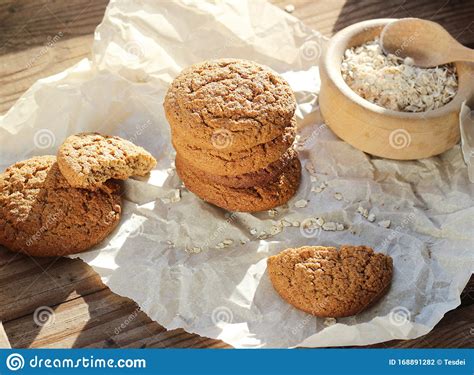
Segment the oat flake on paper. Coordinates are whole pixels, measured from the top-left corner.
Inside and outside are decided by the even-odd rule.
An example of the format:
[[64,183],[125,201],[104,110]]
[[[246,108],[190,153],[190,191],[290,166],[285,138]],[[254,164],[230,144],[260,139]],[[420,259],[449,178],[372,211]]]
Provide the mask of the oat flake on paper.
[[[0,160],[3,167],[36,154],[54,154],[64,138],[74,132],[96,130],[125,137],[150,150],[159,161],[149,180],[129,180],[125,185],[125,197],[122,222],[108,240],[90,252],[78,255],[98,272],[112,291],[134,299],[150,317],[168,329],[181,328],[205,336],[222,339],[236,347],[272,347],[362,345],[398,338],[414,338],[430,331],[446,312],[459,304],[459,296],[473,270],[473,188],[468,182],[458,145],[439,157],[412,162],[398,162],[369,157],[336,138],[327,127],[321,124],[316,101],[319,83],[316,65],[326,40],[293,17],[263,1],[111,1],[95,35],[92,61],[84,60],[69,70],[36,83],[8,113],[0,118]],[[232,214],[202,202],[183,188],[174,170],[169,131],[161,106],[168,84],[183,67],[207,58],[230,56],[251,59],[270,66],[285,76],[296,92],[300,130],[300,155],[304,168],[301,187],[290,203],[271,214]],[[313,244],[336,245],[344,243],[369,245],[393,257],[395,268],[392,288],[382,302],[356,317],[339,319],[331,324],[298,311],[282,301],[273,290],[266,274],[266,258],[285,248]],[[341,231],[317,231],[306,238],[301,233],[304,220],[311,217],[344,225]],[[369,221],[356,212],[360,205],[376,215],[376,222]],[[49,134],[48,142],[34,144],[39,135]],[[380,227],[377,222],[390,219],[390,228]],[[180,199],[174,199],[177,189],[181,190]],[[342,194],[343,200],[334,199],[336,193]]]

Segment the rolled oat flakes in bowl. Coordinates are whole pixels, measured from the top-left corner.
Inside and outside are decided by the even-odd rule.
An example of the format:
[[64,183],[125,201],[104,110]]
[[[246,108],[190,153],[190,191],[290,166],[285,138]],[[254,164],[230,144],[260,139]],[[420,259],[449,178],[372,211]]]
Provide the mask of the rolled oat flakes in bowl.
[[382,53],[377,40],[384,26],[395,19],[376,19],[357,23],[342,30],[332,37],[320,60],[321,89],[319,99],[320,109],[326,123],[338,136],[356,148],[373,155],[392,159],[407,160],[419,159],[437,155],[449,149],[459,141],[459,114],[462,103],[474,96],[472,81],[474,70],[470,64],[461,62],[429,69],[423,69],[411,65],[409,60],[403,60],[394,55],[386,56]]

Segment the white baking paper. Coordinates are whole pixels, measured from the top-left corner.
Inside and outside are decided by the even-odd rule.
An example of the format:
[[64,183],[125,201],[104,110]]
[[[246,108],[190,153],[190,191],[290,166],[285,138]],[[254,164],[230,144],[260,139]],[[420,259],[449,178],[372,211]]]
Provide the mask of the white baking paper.
[[[469,183],[459,145],[439,157],[409,162],[392,161],[371,157],[341,141],[321,122],[317,105],[319,85],[317,61],[326,39],[293,17],[262,0],[232,1],[162,1],[126,0],[111,2],[95,34],[92,60],[85,60],[63,73],[38,81],[18,101],[8,113],[0,118],[0,161],[2,167],[37,154],[54,154],[66,136],[81,131],[99,131],[127,138],[151,151],[159,161],[149,180],[130,180],[125,183],[126,192],[121,223],[107,241],[79,257],[92,266],[115,293],[132,298],[153,319],[168,329],[180,328],[205,336],[221,339],[237,347],[274,347],[363,345],[394,339],[414,338],[430,331],[446,312],[459,305],[461,292],[474,269],[474,214],[473,185]],[[268,65],[285,76],[296,92],[300,132],[299,148],[304,170],[300,189],[288,205],[270,213],[233,214],[203,202],[183,188],[173,168],[174,155],[162,106],[163,98],[169,84],[181,69],[195,62],[216,57],[236,57],[250,59]],[[336,320],[315,318],[295,309],[281,300],[272,288],[266,273],[266,258],[284,249],[309,244],[328,245],[365,244],[393,257],[395,267],[392,287],[381,302],[357,316]],[[300,230],[300,223],[313,216],[344,225],[343,231]],[[370,212],[372,222],[360,214],[365,208]],[[378,222],[391,220],[390,228],[381,227]]]

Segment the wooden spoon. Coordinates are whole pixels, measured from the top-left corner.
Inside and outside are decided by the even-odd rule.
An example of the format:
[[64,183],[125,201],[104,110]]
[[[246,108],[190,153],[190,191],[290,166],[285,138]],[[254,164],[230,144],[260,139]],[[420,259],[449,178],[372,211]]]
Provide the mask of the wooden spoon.
[[382,31],[380,38],[381,46],[385,53],[389,53],[394,54],[402,58],[409,57],[413,59],[414,65],[421,67],[432,67],[456,61],[463,61],[474,62],[474,50],[466,47],[461,44],[456,40],[440,25],[434,22],[416,18],[405,18],[387,24]]

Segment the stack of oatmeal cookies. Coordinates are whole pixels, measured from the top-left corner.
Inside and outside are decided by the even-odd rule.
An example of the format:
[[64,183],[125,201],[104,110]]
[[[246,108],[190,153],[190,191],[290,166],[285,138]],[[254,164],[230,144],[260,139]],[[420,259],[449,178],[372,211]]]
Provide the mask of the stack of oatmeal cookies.
[[177,172],[188,189],[204,200],[231,211],[255,212],[270,209],[285,203],[296,193],[300,182],[301,167],[297,154],[292,147],[296,131],[295,109],[296,103],[293,92],[287,82],[271,69],[250,61],[234,59],[220,59],[194,65],[180,73],[172,83],[165,98],[164,105],[166,115],[171,128],[173,144],[177,152],[176,159]]

